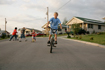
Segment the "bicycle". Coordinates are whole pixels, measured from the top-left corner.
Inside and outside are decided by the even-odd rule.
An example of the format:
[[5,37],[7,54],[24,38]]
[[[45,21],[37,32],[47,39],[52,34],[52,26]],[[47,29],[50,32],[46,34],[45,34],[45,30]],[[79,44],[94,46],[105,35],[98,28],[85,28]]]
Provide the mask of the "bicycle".
[[54,41],[55,33],[57,30],[55,29],[51,29],[52,31],[52,35],[50,43],[51,48],[50,46],[50,53],[52,53],[52,51],[53,47],[57,47],[54,45]]

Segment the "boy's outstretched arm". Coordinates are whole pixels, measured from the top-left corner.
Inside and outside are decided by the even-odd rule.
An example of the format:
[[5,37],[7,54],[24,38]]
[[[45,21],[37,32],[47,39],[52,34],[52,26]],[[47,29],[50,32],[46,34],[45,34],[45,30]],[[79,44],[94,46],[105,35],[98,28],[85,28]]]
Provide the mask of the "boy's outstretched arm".
[[46,27],[48,27],[48,26],[50,22],[49,20]]
[[62,29],[62,26],[60,22],[59,26],[60,24],[60,29]]

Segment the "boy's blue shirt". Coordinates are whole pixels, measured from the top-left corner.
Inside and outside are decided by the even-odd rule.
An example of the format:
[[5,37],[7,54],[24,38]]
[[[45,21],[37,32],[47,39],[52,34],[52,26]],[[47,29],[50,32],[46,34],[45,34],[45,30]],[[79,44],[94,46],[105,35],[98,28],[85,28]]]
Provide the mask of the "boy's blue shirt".
[[58,19],[60,18],[56,18],[56,20],[54,17],[49,20],[50,21],[50,25],[52,29],[58,29],[58,25],[62,22]]

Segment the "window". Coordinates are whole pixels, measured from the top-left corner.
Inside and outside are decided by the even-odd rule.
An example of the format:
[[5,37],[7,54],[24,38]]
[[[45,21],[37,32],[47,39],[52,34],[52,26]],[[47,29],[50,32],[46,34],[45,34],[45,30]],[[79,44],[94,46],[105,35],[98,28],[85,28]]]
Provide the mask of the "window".
[[26,33],[29,33],[29,31],[26,31]]
[[101,25],[98,25],[98,29],[101,29]]
[[93,30],[93,24],[88,24],[88,28],[92,28]]

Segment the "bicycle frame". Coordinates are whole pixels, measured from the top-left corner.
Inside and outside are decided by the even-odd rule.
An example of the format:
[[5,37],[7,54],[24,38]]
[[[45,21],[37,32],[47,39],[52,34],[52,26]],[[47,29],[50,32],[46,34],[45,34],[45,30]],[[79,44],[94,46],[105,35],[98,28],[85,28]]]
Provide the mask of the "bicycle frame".
[[54,47],[54,39],[55,35],[54,35],[57,30],[53,31],[53,28],[52,31],[52,36],[50,46],[51,44],[50,53],[52,53],[52,47]]
[[53,33],[52,36],[53,39],[55,37]]

